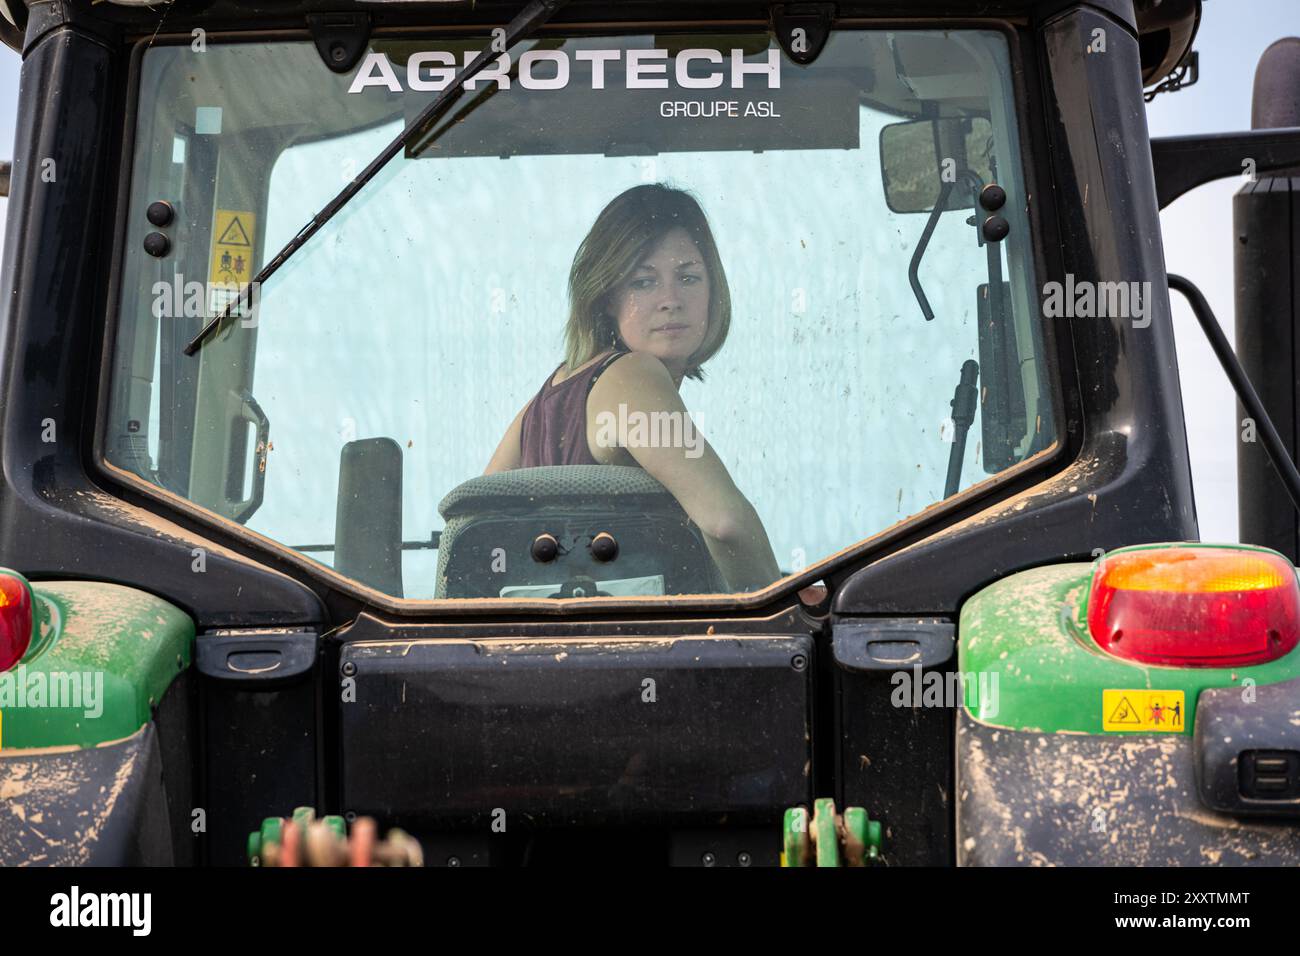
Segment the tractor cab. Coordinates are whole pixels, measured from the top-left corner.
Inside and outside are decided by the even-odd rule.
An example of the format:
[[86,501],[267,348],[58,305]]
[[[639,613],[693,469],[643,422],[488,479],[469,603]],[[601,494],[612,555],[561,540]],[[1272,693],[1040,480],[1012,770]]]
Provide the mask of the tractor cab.
[[[732,484],[753,507],[779,572],[744,587],[820,580],[811,569],[863,539],[1049,452],[1059,444],[1049,336],[1034,321],[1041,264],[1035,260],[1023,126],[1014,109],[1015,54],[1006,32],[831,28],[820,14],[801,20],[799,51],[766,26],[566,33],[554,23],[458,86],[456,98],[265,279],[266,265],[486,48],[480,35],[411,28],[387,35],[374,16],[327,17],[298,39],[232,43],[215,30],[134,50],[139,95],[124,158],[129,172],[113,338],[109,354],[103,458],[121,482],[268,548],[304,573],[393,610],[450,599],[569,597],[582,577],[613,598],[735,592],[707,555],[708,510],[728,507],[718,494],[692,513],[635,460],[639,450],[674,451],[686,473],[708,453],[707,482]],[[677,281],[709,284],[705,361],[679,385],[682,410],[611,406],[592,441],[630,451],[610,470],[483,472],[506,429],[590,324],[604,337],[618,276],[587,276],[577,256],[605,205],[646,185],[688,192],[703,213],[718,260]],[[590,553],[597,535],[612,534],[617,555],[602,561]],[[533,544],[554,536],[559,562],[537,560]]]

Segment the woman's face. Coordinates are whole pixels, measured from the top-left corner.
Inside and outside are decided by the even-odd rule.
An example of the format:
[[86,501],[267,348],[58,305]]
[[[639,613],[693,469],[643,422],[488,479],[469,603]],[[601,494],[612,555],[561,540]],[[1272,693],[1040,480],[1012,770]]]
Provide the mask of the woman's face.
[[609,307],[621,337],[629,350],[653,354],[661,360],[675,378],[680,379],[687,367],[687,359],[701,347],[708,329],[710,292],[710,280],[699,249],[686,230],[679,227],[668,232],[615,291]]

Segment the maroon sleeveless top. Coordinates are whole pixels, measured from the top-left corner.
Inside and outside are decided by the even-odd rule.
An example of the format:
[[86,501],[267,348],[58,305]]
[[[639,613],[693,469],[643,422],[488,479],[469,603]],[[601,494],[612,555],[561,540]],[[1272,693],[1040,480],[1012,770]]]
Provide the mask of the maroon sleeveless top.
[[598,463],[592,455],[587,440],[587,416],[586,401],[598,376],[627,350],[619,350],[556,385],[550,383],[563,364],[555,370],[525,410],[521,423],[521,468],[557,465],[593,465]]

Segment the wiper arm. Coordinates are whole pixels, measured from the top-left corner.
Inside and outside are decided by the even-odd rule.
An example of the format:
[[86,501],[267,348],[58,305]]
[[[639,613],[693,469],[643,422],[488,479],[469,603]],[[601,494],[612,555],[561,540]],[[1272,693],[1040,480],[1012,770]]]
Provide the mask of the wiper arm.
[[[301,229],[258,273],[220,313],[205,325],[182,351],[187,356],[193,356],[228,318],[247,303],[249,294],[267,280],[299,249],[348,203],[415,135],[433,121],[463,93],[463,84],[500,57],[500,52],[489,47],[458,73],[452,82],[354,179]],[[527,7],[505,27],[504,46],[507,51],[520,39],[546,23],[569,0],[531,0]]]

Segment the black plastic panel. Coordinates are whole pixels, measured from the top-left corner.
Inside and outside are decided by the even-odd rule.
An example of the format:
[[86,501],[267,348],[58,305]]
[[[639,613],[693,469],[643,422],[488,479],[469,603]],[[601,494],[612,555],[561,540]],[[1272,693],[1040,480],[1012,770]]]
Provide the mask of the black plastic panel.
[[[1243,820],[1209,811],[1197,796],[1194,740],[1185,734],[1050,734],[1002,729],[977,723],[960,711],[957,738],[957,853],[959,865],[1030,866],[1295,866],[1300,863],[1300,827],[1280,825],[1278,821]],[[1198,727],[1204,719],[1202,702],[1196,712]]]
[[894,676],[901,671],[909,681],[919,681],[932,672],[943,673],[955,650],[955,626],[951,621],[882,619],[834,625],[832,641],[837,787],[836,796],[842,806],[861,806],[884,827],[883,859],[891,865],[950,865],[952,861],[953,766],[952,761],[953,709],[913,706],[911,695],[896,693],[902,685]]
[[1300,817],[1300,794],[1296,785],[1300,778],[1300,683],[1300,679],[1281,683],[1244,688],[1234,687],[1202,690],[1196,706],[1195,743],[1198,787],[1202,801],[1211,808],[1232,814]]
[[842,670],[868,672],[890,672],[913,667],[932,668],[947,662],[954,653],[956,627],[951,621],[874,619],[834,624],[832,632],[832,645],[835,664]]
[[154,713],[173,851],[173,861],[176,866],[190,866],[200,861],[202,849],[202,831],[196,832],[194,811],[196,807],[195,795],[199,763],[197,749],[197,676],[193,668],[185,668],[172,682],[164,693]]
[[232,633],[215,632],[200,636],[196,643],[196,669],[204,676],[219,681],[241,685],[241,690],[264,690],[295,681],[309,675],[316,663],[318,635],[311,631],[288,631],[242,632]]
[[[95,747],[0,751],[0,788],[6,792],[6,812],[0,814],[0,866],[167,866],[174,863],[157,730],[151,721],[127,739]],[[42,815],[38,827],[27,813]],[[22,813],[12,812],[16,806],[25,808]]]
[[663,824],[764,822],[778,827],[783,809],[810,800],[812,639],[808,636],[721,636],[566,640],[458,640],[351,644],[341,647],[341,672],[356,679],[356,703],[339,703],[342,740],[343,808],[411,828],[446,826],[489,827],[495,810],[503,810],[510,829],[579,823]]
[[[318,673],[314,658],[316,635],[308,633],[266,633],[233,635],[205,634],[198,636],[196,657],[202,678],[204,765],[203,805],[207,810],[207,861],[217,865],[242,865],[247,836],[267,816],[288,816],[297,805],[318,807]],[[214,668],[214,662],[226,662],[231,655],[257,655],[270,669],[252,673],[234,673]]]

